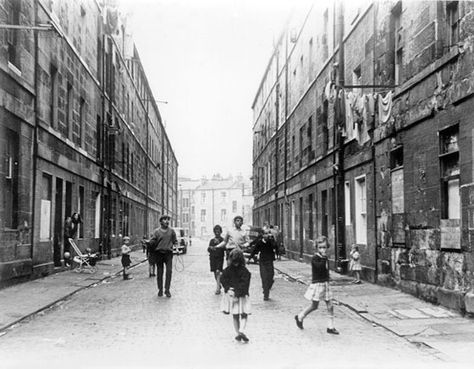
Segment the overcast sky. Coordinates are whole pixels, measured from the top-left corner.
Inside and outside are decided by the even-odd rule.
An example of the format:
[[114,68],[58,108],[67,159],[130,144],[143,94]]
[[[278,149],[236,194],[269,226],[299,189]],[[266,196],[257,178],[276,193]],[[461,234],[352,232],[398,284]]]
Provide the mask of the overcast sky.
[[130,9],[134,38],[146,73],[157,100],[163,100],[169,103],[158,105],[165,123],[166,129],[179,163],[179,175],[195,178],[220,173],[225,176],[229,174],[251,176],[252,146],[252,116],[251,105],[272,52],[273,39],[277,38],[289,13],[291,2],[286,0],[234,0],[208,0],[204,1],[196,0],[122,0],[122,7]]

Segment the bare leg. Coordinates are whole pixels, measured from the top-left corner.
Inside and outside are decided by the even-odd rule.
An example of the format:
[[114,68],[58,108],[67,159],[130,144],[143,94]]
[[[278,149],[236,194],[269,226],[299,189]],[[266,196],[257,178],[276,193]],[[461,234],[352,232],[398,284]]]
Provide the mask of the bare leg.
[[216,294],[220,294],[221,286],[220,280],[221,278],[221,273],[218,269],[217,271],[215,271],[216,288]]
[[233,322],[234,328],[236,333],[239,334],[240,332],[240,324],[239,315],[237,314],[235,315],[233,315]]
[[326,302],[327,308],[329,315],[328,329],[333,329],[334,327],[334,307],[331,300],[327,301]]
[[298,314],[298,319],[301,321],[310,313],[313,311],[317,310],[319,303],[319,301],[312,301],[312,304],[309,306],[304,310]]
[[248,318],[247,314],[241,314],[240,323],[240,331],[241,333],[245,333]]

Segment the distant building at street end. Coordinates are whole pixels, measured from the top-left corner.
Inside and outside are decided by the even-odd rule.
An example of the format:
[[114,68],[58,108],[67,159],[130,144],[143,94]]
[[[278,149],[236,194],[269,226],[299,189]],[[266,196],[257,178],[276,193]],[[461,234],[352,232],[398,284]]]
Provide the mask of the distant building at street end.
[[316,1],[309,9],[295,12],[274,44],[274,49],[253,102],[253,168],[254,220],[260,224],[266,221],[281,226],[288,255],[293,259],[309,260],[313,251],[312,242],[319,234],[327,236],[331,245],[329,256],[333,270],[345,272],[351,244],[358,244],[365,279],[392,285],[425,299],[462,311],[474,312],[474,167],[473,162],[474,70],[474,1],[370,1],[366,2],[336,1],[325,4]]
[[215,175],[210,179],[203,178],[199,180],[184,178],[178,178],[179,200],[178,210],[180,215],[178,225],[186,230],[188,235],[195,237],[201,237],[205,239],[213,236],[213,227],[217,224],[221,225],[224,231],[233,226],[233,218],[237,215],[243,216],[245,224],[251,225],[253,222],[252,214],[253,198],[251,191],[251,181],[240,176],[223,178],[219,175]]

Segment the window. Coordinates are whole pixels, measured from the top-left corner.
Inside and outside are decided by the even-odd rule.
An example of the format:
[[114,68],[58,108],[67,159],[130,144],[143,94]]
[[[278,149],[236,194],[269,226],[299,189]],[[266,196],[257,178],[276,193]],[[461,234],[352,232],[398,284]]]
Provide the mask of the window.
[[201,227],[201,236],[206,236],[206,227]]
[[226,197],[227,193],[224,191],[222,192],[221,193],[221,202],[226,202]]
[[365,176],[355,178],[355,210],[356,216],[355,220],[356,224],[356,243],[361,244],[366,244],[367,240],[367,219],[366,196],[366,180]]
[[[84,188],[83,186],[79,186],[78,201],[78,207],[77,205],[78,212],[84,220]],[[79,223],[78,228],[78,237],[80,238],[84,238],[84,225]]]
[[40,228],[40,240],[50,240],[51,236],[51,210],[52,188],[52,177],[44,173],[42,177],[41,190],[41,205]]
[[328,201],[327,190],[323,190],[321,193],[321,233],[322,235],[327,237],[328,235]]
[[226,222],[227,218],[227,214],[226,209],[221,209],[221,213],[220,218],[221,218],[221,222]]
[[349,227],[352,223],[351,222],[351,199],[350,186],[350,182],[346,180],[344,187],[345,210],[345,225]]
[[205,203],[206,199],[206,194],[205,192],[201,192],[201,203]]
[[[4,180],[5,182],[3,198],[4,222],[4,227],[14,229],[18,226],[18,161],[19,151],[19,134],[9,129],[6,129],[6,141],[3,164],[3,172],[5,175]],[[3,134],[2,129],[0,126],[0,134]]]
[[93,200],[95,204],[95,208],[94,235],[95,238],[100,238],[100,225],[101,205],[101,199],[100,194],[99,192],[95,192],[93,196]]
[[314,159],[315,158],[312,144],[313,136],[312,138],[313,129],[312,124],[313,126],[312,119],[314,117],[310,116],[308,119],[307,134],[307,139],[308,139],[307,143],[308,161],[310,161]]
[[448,33],[447,36],[448,46],[453,46],[459,42],[459,21],[460,23],[459,14],[459,6],[458,1],[449,1],[446,6],[446,16],[447,26],[446,28]]
[[399,146],[391,151],[390,156],[391,180],[392,204],[392,213],[397,214],[404,213],[404,181],[403,158],[403,147]]
[[102,159],[102,152],[101,154],[102,146],[102,126],[101,119],[100,115],[97,115],[96,118],[96,157],[98,160]]
[[460,203],[459,180],[460,176],[459,155],[459,148],[458,144],[459,132],[459,127],[456,125],[440,132],[440,157],[441,179],[442,206],[441,211],[441,215],[442,219],[460,219]]
[[51,65],[50,68],[51,85],[50,96],[50,124],[52,128],[57,129],[58,117],[58,81],[57,68],[53,65]]
[[237,212],[237,201],[232,201],[232,212],[235,213]]
[[402,77],[403,46],[404,42],[403,37],[403,30],[401,22],[402,4],[400,0],[393,8],[391,14],[391,41],[393,42],[394,48],[393,52],[394,58],[394,80],[395,84],[401,83]]
[[66,118],[63,134],[64,134],[66,138],[70,138],[72,121],[73,99],[73,95],[72,86],[69,82],[67,85],[66,99],[65,120]]
[[73,127],[72,132],[72,139],[74,143],[80,147],[82,144],[82,133],[84,121],[85,107],[85,100],[82,98],[80,98],[79,103],[79,115],[78,120],[72,120]]
[[295,207],[295,203],[293,200],[291,203],[291,239],[294,240],[296,239],[296,220]]
[[324,62],[328,57],[328,49],[329,51],[328,44],[328,29],[329,19],[328,10],[327,8],[324,12],[323,17],[323,25],[322,46],[322,58]]
[[189,214],[187,213],[183,213],[183,223],[188,223],[189,221]]
[[304,125],[300,128],[299,133],[299,161],[298,165],[299,164],[298,168],[301,168],[303,163],[303,157],[305,153],[304,148],[304,135],[305,129]]
[[182,198],[182,207],[184,208],[188,208],[189,206],[189,198]]
[[191,214],[194,215],[195,213],[195,207],[193,206],[191,206]]
[[[19,42],[20,31],[13,29],[7,29],[7,37],[8,57],[8,61],[16,68],[20,71],[20,65]],[[21,1],[17,0],[9,0],[6,5],[8,18],[7,23],[13,25],[20,25],[20,21]]]
[[201,209],[201,222],[205,222],[206,220],[206,209]]

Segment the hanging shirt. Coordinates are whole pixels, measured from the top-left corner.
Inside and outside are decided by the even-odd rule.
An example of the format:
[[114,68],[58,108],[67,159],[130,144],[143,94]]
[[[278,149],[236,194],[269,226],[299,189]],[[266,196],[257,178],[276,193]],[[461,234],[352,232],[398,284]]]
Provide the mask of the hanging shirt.
[[392,93],[390,90],[383,98],[381,94],[378,97],[378,104],[379,118],[379,122],[382,124],[387,123],[391,116],[392,106]]

